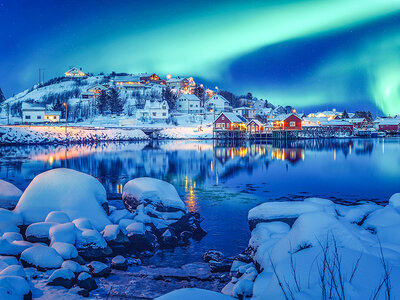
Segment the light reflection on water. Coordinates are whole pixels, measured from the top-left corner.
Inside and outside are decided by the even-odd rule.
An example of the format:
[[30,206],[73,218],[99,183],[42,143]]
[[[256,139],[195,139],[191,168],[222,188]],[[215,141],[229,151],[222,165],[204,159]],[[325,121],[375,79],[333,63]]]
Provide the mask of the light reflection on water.
[[[384,139],[369,139],[307,140],[286,142],[244,143],[218,143],[210,141],[173,141],[122,143],[105,143],[89,145],[0,147],[0,178],[12,182],[23,190],[36,175],[51,168],[66,167],[76,169],[96,177],[105,187],[108,193],[120,195],[126,182],[136,177],[149,176],[166,180],[175,186],[191,211],[199,211],[205,219],[204,225],[210,233],[200,243],[196,243],[187,249],[193,257],[210,247],[220,249],[232,255],[243,249],[247,243],[249,234],[246,219],[248,210],[262,202],[270,200],[297,200],[312,196],[326,197],[339,202],[352,202],[363,199],[384,202],[395,192],[400,192],[400,138],[386,138]],[[113,205],[123,207],[120,200],[112,200]]]

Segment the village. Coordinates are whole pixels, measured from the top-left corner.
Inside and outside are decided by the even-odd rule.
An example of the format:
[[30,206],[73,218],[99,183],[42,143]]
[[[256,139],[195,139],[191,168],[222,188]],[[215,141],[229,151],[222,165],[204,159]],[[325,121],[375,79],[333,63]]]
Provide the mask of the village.
[[400,134],[400,117],[377,116],[374,120],[370,112],[340,112],[333,109],[326,111],[318,111],[306,114],[298,112],[291,106],[275,106],[267,101],[254,97],[250,94],[238,97],[229,92],[220,90],[217,86],[213,89],[196,84],[193,77],[173,77],[169,75],[164,79],[154,73],[135,74],[113,73],[107,76],[103,74],[96,76],[83,72],[81,68],[72,67],[60,77],[51,80],[47,83],[40,83],[31,89],[7,99],[0,104],[3,108],[0,120],[5,125],[32,126],[64,126],[67,134],[67,127],[110,128],[139,129],[153,137],[161,137],[156,134],[167,128],[171,131],[189,127],[195,133],[189,136],[195,138],[206,138],[237,140],[320,138],[377,137]]

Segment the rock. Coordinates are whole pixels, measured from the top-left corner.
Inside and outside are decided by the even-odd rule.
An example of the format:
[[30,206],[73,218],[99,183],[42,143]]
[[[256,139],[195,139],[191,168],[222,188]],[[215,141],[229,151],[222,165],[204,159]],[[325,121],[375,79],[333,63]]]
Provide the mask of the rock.
[[79,218],[72,221],[78,229],[82,231],[87,229],[92,230],[93,228],[93,226],[89,219],[85,218]]
[[26,300],[32,299],[32,295],[29,284],[24,278],[17,276],[0,276],[0,299],[28,299]]
[[149,251],[153,251],[159,247],[159,244],[157,238],[154,234],[150,232],[146,232],[145,234],[134,234],[130,236],[129,237],[131,250],[137,252]]
[[27,241],[34,243],[44,243],[49,244],[50,242],[49,232],[51,227],[56,225],[59,223],[49,222],[38,222],[32,224],[28,226],[25,232],[25,236]]
[[19,201],[14,211],[20,214],[23,218],[25,224],[30,224],[45,221],[49,213],[53,211],[62,211],[67,214],[70,220],[81,218],[86,218],[90,220],[95,228],[100,231],[107,225],[111,224],[103,207],[107,201],[105,188],[97,179],[91,176],[71,169],[57,168],[42,173],[35,177],[26,189]]
[[14,185],[10,183],[3,180],[0,180],[0,207],[3,208],[11,210],[14,209],[18,202],[22,194],[22,191]]
[[92,261],[92,262],[87,265],[87,266],[93,277],[106,277],[111,273],[111,269],[106,265],[103,263],[96,261]]
[[45,222],[59,223],[60,224],[72,222],[68,216],[65,212],[61,211],[51,211],[47,216],[45,220]]
[[56,250],[59,255],[64,259],[70,259],[74,258],[78,256],[78,254],[77,250],[74,245],[67,243],[60,242],[56,242],[52,244],[51,247]]
[[211,260],[210,259],[209,264],[211,271],[211,272],[215,273],[216,272],[229,272],[231,268],[232,262],[228,260],[224,259],[224,260],[217,261]]
[[48,285],[55,286],[62,286],[68,289],[69,289],[74,285],[75,279],[75,275],[71,270],[67,269],[58,269],[53,272],[49,279]]
[[184,203],[180,198],[174,186],[164,181],[157,179],[144,177],[142,178],[137,178],[130,181],[124,186],[123,191],[122,199],[128,211],[135,212],[138,206],[142,204],[146,205],[151,204],[159,211],[165,212],[182,211],[187,212],[187,209]]
[[128,263],[126,259],[123,256],[119,255],[115,257],[114,257],[111,262],[111,268],[118,270],[121,270],[126,271],[128,267]]
[[209,262],[210,260],[217,261],[217,262],[222,260],[224,257],[223,253],[219,251],[215,250],[210,250],[206,252],[205,252],[202,257],[205,262]]
[[78,252],[80,256],[87,260],[99,259],[103,259],[108,256],[112,254],[112,251],[103,237],[97,230],[85,230],[83,231],[79,231],[77,235],[77,241],[76,245]]
[[114,253],[123,253],[125,252],[125,248],[128,247],[129,243],[129,239],[122,230],[119,225],[107,225],[102,233],[102,234],[104,238],[112,249]]
[[142,264],[141,260],[138,258],[131,257],[127,258],[128,265],[131,266],[138,266]]
[[70,270],[76,275],[77,275],[82,272],[89,272],[89,269],[85,266],[83,266],[74,261],[70,260],[67,260],[62,263],[61,268],[65,269],[69,269]]
[[23,278],[27,277],[26,276],[24,269],[21,265],[9,265],[9,266],[5,268],[0,272],[0,276],[19,276]]
[[81,272],[77,278],[77,285],[82,288],[88,291],[91,291],[98,288],[97,284],[93,277],[88,273],[86,272]]
[[76,241],[76,232],[77,230],[74,223],[70,222],[69,223],[59,224],[55,225],[50,228],[49,233],[50,239],[52,244],[56,242],[61,242],[70,244],[74,245]]
[[77,294],[83,297],[87,297],[85,298],[89,297],[89,291],[83,288],[77,290]]
[[24,267],[35,267],[39,270],[42,270],[58,268],[62,265],[63,261],[62,257],[52,248],[45,246],[41,245],[37,245],[27,249],[22,252],[20,260]]
[[183,243],[188,243],[190,239],[193,235],[192,232],[188,231],[184,231],[180,233],[180,242]]
[[175,233],[172,229],[168,229],[162,234],[161,239],[161,243],[163,248],[173,248],[177,246],[178,242],[178,240]]

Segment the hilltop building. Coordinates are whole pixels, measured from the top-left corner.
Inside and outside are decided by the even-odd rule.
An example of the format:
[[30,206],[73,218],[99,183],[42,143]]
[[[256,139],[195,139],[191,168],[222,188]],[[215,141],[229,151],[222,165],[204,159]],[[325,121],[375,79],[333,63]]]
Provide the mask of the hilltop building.
[[65,74],[65,77],[79,78],[83,78],[87,77],[87,74],[83,72],[82,71],[82,70],[75,67],[72,68],[63,74]]

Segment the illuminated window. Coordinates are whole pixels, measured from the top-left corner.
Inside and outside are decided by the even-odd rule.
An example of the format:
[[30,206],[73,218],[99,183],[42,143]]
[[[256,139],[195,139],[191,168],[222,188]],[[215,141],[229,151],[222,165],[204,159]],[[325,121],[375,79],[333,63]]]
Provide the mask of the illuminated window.
[[296,123],[294,122],[290,122],[290,127],[295,127]]

